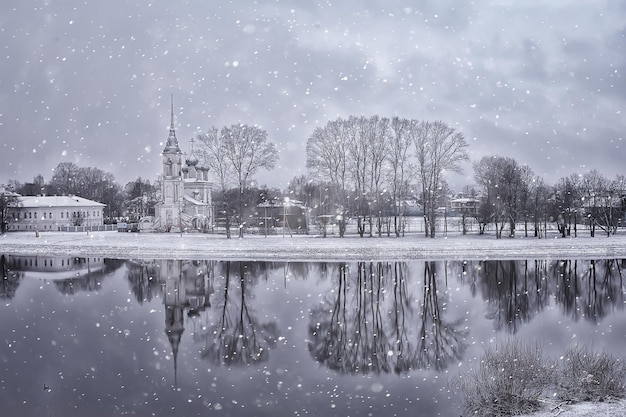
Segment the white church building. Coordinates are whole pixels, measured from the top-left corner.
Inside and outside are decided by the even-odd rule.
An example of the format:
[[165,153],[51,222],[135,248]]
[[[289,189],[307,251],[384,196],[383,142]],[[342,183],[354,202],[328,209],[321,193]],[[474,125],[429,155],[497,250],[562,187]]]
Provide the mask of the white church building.
[[209,231],[213,225],[212,183],[208,177],[208,168],[201,165],[193,149],[193,138],[189,155],[185,158],[179,146],[174,127],[173,99],[171,109],[171,122],[169,135],[162,153],[161,198],[155,209],[155,217],[151,222],[147,219],[142,222],[141,226],[142,230],[149,229],[168,232],[173,231]]

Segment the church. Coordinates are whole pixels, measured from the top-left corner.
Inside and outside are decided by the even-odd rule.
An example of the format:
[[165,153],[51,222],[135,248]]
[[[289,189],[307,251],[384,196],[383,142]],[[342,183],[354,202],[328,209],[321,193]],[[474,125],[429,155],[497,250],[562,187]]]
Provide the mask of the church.
[[173,97],[171,107],[171,122],[169,135],[162,153],[161,198],[155,209],[155,217],[151,224],[144,220],[141,225],[142,230],[149,229],[165,232],[199,231],[204,232],[210,231],[213,226],[212,184],[209,180],[207,167],[201,165],[193,147],[194,143],[192,138],[189,155],[185,157],[181,151],[176,135],[174,124]]

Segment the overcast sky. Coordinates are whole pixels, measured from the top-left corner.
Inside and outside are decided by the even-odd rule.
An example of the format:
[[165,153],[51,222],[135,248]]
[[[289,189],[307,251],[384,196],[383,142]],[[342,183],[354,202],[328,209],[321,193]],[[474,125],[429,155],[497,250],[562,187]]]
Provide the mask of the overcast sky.
[[[3,0],[0,4],[0,184],[12,178],[24,183],[41,173],[47,182],[58,162],[71,161],[82,167],[97,167],[112,173],[122,185],[139,176],[153,181],[161,171],[161,153],[170,124],[170,97],[173,93],[177,136],[183,151],[189,151],[189,140],[199,131],[241,122],[262,127],[281,152],[278,168],[256,176],[260,183],[283,189],[293,176],[305,173],[305,144],[313,129],[339,117],[354,115],[398,116],[422,120],[443,120],[465,135],[473,162],[486,155],[511,156],[552,183],[561,177],[595,168],[611,179],[617,174],[626,174],[626,2],[620,0],[476,1],[317,0],[148,1],[142,0]],[[466,164],[464,176],[453,179],[453,184],[474,179],[471,164]]]

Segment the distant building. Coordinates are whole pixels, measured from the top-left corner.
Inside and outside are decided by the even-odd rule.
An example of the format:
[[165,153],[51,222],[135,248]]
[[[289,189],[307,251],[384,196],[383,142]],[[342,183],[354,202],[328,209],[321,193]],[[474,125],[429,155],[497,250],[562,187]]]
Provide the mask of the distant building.
[[194,153],[193,142],[189,157],[184,160],[175,134],[173,106],[172,101],[171,122],[169,136],[162,154],[161,200],[155,207],[155,217],[152,222],[141,221],[142,230],[149,229],[168,232],[174,230],[194,230],[207,231],[213,224],[212,183],[208,179],[208,168],[202,166]]
[[105,204],[100,203],[77,196],[18,196],[9,211],[9,231],[24,231],[28,230],[47,231],[59,231],[62,227],[75,226],[83,226],[90,227],[103,225],[103,211]]
[[450,210],[459,215],[474,216],[478,213],[478,209],[480,205],[480,201],[476,199],[472,198],[457,198],[450,201]]
[[424,214],[423,208],[417,200],[413,199],[407,199],[399,201],[399,211],[402,215],[407,216],[420,216]]
[[308,211],[304,204],[300,201],[291,199],[275,200],[262,203],[256,206],[257,222],[259,233],[266,234],[274,234],[286,229],[289,233],[308,234]]

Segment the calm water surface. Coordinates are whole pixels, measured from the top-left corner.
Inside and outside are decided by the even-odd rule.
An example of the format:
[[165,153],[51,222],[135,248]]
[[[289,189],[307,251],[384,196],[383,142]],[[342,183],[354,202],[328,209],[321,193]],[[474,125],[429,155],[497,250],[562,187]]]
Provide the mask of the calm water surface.
[[454,380],[476,365],[485,347],[512,337],[543,343],[548,354],[558,359],[572,343],[588,343],[621,356],[626,342],[625,286],[623,280],[626,260],[482,261],[302,263],[240,262],[227,261],[133,260],[32,256],[1,256],[2,279],[0,291],[0,400],[2,415],[45,416],[208,416],[317,416],[458,416],[460,399],[451,387]]

